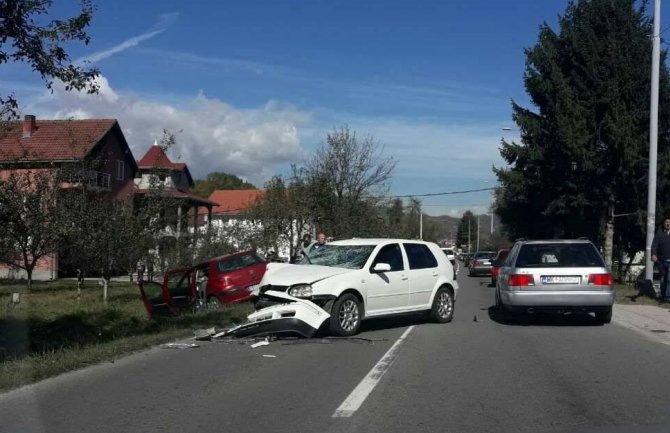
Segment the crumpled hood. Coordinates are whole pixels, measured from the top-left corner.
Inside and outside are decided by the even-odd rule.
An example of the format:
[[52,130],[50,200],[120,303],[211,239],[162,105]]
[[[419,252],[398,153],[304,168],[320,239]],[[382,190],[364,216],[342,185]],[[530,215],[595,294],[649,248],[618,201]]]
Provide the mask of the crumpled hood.
[[302,283],[311,284],[317,281],[337,275],[354,271],[352,269],[340,268],[316,265],[300,265],[288,264],[283,266],[273,267],[269,266],[261,282],[261,285],[269,284],[281,286],[289,286],[295,284]]

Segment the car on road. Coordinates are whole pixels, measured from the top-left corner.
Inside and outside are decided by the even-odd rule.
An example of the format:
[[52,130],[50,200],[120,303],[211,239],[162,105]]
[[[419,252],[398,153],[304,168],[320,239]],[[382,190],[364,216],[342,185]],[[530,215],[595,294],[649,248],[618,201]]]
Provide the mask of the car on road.
[[491,273],[491,285],[495,287],[500,266],[509,253],[510,249],[506,248],[507,249],[502,249],[498,250],[494,259],[492,262]]
[[441,248],[441,249],[444,253],[452,265],[454,269],[455,274],[458,274],[459,264],[457,259],[456,252],[451,248]]
[[492,251],[478,251],[474,253],[474,254],[469,264],[469,276],[480,276],[491,275],[491,269],[492,265],[491,263],[494,258],[496,253]]
[[330,242],[309,255],[308,259],[299,264],[270,264],[260,284],[260,298],[258,306],[269,313],[260,315],[269,319],[257,325],[267,333],[290,332],[283,326],[298,326],[290,321],[281,321],[282,315],[296,313],[278,305],[271,297],[280,297],[279,304],[286,304],[286,294],[319,309],[316,313],[322,317],[324,312],[329,315],[328,327],[333,335],[348,336],[358,333],[363,320],[375,317],[425,311],[432,320],[444,323],[452,320],[458,287],[451,263],[436,244],[417,240],[387,239],[352,239]]
[[610,322],[615,295],[612,276],[598,250],[588,239],[568,239],[566,240],[543,240],[521,241],[515,243],[500,269],[496,287],[495,298],[497,307],[503,311],[518,312],[532,312],[545,310],[562,312],[573,311],[593,312],[597,321],[603,324]]
[[206,304],[212,307],[251,300],[255,298],[254,292],[264,275],[266,270],[267,262],[253,250],[247,250],[213,258],[188,268],[169,270],[164,274],[162,282],[141,282],[140,287],[141,295],[149,316],[171,314],[177,314],[181,311],[195,308]]

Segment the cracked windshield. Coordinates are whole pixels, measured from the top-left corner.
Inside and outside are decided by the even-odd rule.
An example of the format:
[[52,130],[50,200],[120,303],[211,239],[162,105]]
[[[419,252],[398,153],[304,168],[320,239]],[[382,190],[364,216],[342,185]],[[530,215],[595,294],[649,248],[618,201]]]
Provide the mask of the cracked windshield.
[[0,0],[0,433],[138,432],[244,432],[670,433],[670,277],[670,3],[659,0],[252,0],[246,1]]

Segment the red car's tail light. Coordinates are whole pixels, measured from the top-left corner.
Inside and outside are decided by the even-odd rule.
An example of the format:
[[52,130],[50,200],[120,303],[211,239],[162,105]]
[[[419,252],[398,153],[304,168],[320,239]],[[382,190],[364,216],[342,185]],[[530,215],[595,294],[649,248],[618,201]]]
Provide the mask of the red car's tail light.
[[513,274],[509,276],[509,286],[529,286],[534,285],[534,279],[532,275],[526,274]]
[[588,284],[591,285],[601,286],[608,285],[612,285],[614,281],[612,275],[608,273],[602,274],[590,274],[588,280]]

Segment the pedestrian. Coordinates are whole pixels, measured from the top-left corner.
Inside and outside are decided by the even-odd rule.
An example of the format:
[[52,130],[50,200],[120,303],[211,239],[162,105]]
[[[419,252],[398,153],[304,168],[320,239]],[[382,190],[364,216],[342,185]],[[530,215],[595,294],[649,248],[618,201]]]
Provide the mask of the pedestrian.
[[145,269],[145,266],[142,260],[139,260],[137,264],[137,280],[138,282],[142,282]]
[[662,279],[660,288],[661,294],[661,302],[670,303],[670,220],[670,216],[663,219],[662,228],[658,230],[654,237],[651,247],[651,260],[658,264]]
[[310,250],[310,252],[321,247],[322,246],[326,244],[326,237],[324,233],[319,233],[317,236],[317,240],[312,246]]
[[302,238],[302,243],[300,252],[297,260],[299,260],[307,256],[311,248],[312,244],[312,238],[311,234],[307,233],[305,233]]

